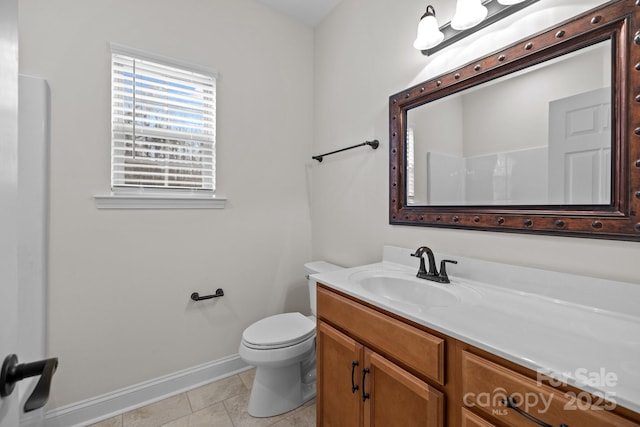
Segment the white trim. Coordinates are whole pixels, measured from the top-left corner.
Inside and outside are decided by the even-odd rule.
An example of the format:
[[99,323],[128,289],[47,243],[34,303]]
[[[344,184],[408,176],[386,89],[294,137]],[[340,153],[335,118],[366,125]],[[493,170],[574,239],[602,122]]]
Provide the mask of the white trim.
[[94,195],[95,202],[98,209],[221,209],[225,208],[227,198],[216,196],[201,196],[193,194],[165,195],[158,194],[122,193],[112,193],[108,195]]
[[134,56],[140,59],[147,60],[154,62],[161,62],[167,65],[174,65],[194,72],[207,74],[212,76],[216,79],[218,79],[218,73],[215,69],[202,65],[180,60],[134,48],[120,44],[111,42],[110,44],[111,52],[125,55]]
[[[250,368],[237,354],[232,356],[181,371],[119,390],[49,411],[45,416],[45,426],[50,427],[81,427],[95,423],[189,390],[235,374]],[[26,424],[20,427],[28,427]]]

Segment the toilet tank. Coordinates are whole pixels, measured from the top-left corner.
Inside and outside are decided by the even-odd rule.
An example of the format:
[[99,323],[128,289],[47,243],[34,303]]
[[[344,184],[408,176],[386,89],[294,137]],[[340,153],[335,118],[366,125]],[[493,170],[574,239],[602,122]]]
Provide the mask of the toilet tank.
[[316,317],[316,282],[308,277],[311,274],[321,273],[333,271],[338,270],[343,268],[343,267],[324,261],[313,261],[304,264],[305,271],[308,281],[309,294],[310,298],[310,303],[311,313]]

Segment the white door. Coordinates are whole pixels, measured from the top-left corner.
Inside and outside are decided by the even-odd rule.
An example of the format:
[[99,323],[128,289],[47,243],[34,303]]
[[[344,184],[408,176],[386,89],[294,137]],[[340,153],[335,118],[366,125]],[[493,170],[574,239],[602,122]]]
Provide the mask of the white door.
[[[17,279],[17,228],[16,224],[17,196],[17,175],[18,79],[18,63],[17,0],[0,0],[0,364],[7,355],[15,353],[17,348],[18,290]],[[8,396],[0,399],[0,427],[16,427],[19,422],[18,393],[13,393]]]
[[551,204],[609,204],[611,199],[611,123],[610,88],[604,88],[550,102],[549,109],[549,197]]

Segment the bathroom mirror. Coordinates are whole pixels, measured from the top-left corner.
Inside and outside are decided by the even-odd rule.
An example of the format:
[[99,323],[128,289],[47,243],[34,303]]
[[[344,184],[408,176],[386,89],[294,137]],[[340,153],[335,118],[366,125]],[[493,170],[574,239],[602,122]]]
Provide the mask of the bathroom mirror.
[[637,105],[640,101],[640,9],[633,0],[611,2],[455,70],[390,96],[390,223],[395,224],[554,234],[640,241],[640,123]]
[[[575,205],[610,205],[611,148],[611,40],[606,40],[579,50],[408,110],[406,136],[407,204],[432,206],[461,205]],[[526,102],[513,102],[524,98]]]

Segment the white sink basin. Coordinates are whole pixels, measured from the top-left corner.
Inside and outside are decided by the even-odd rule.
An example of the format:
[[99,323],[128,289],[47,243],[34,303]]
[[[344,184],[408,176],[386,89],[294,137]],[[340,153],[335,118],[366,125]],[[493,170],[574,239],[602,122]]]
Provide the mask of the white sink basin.
[[365,292],[397,303],[408,304],[422,308],[447,307],[458,304],[461,300],[451,289],[447,289],[450,284],[440,284],[415,277],[403,272],[381,271],[360,271],[349,276],[349,281],[355,284]]
[[[510,361],[600,396],[615,396],[615,403],[640,413],[640,318],[638,311],[640,288],[637,283],[627,283],[441,254],[438,258],[458,260],[458,264],[449,268],[451,284],[441,284],[417,278],[418,260],[410,256],[414,249],[385,246],[381,262],[318,274],[317,280],[324,285],[384,310],[502,357]],[[594,374],[607,376],[598,378],[601,383],[594,385],[583,379],[586,371],[588,379]],[[618,376],[613,386],[608,379],[610,372]]]

